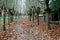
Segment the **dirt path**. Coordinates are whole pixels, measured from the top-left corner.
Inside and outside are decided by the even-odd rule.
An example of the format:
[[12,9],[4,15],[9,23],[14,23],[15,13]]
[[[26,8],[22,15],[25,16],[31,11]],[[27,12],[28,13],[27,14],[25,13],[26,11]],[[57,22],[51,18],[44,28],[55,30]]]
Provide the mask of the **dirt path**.
[[[21,19],[17,21],[17,24],[15,25],[15,28],[14,28],[17,34],[17,40],[60,40],[60,32],[57,29],[53,29],[53,27],[52,27],[52,30],[46,30],[46,28],[45,28],[45,23],[42,22],[42,21],[40,21],[41,22],[39,26],[37,25],[36,20],[35,23],[30,22],[28,19]],[[56,27],[59,27],[57,25],[55,25]],[[54,26],[54,25],[53,25]]]
[[51,24],[51,28],[53,29],[50,30],[46,30],[46,26],[44,22],[41,20],[40,21],[40,25],[37,25],[37,21],[35,20],[33,24],[32,21],[29,21],[28,18],[21,18],[23,19],[18,19],[16,23],[14,25],[14,22],[12,22],[10,28],[5,32],[0,33],[0,40],[60,40],[60,26],[55,24]]

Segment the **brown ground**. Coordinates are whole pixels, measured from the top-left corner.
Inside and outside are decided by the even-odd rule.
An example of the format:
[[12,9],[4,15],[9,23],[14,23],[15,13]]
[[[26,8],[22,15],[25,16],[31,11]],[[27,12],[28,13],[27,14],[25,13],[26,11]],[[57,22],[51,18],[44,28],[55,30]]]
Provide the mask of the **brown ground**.
[[0,40],[60,40],[60,26],[56,24],[51,24],[51,30],[46,29],[46,26],[44,22],[42,21],[44,20],[40,20],[40,25],[37,25],[36,19],[33,24],[31,20],[31,22],[26,18],[23,19],[18,19],[17,22],[15,21],[12,22],[9,28],[8,27],[6,32],[1,32],[0,35]]

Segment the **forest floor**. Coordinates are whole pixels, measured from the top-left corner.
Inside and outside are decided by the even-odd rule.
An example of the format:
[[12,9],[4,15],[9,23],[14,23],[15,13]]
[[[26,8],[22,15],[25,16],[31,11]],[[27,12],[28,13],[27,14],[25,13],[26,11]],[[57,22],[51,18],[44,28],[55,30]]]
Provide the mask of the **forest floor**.
[[28,18],[23,18],[21,19],[14,20],[11,24],[10,22],[10,27],[8,24],[7,26],[9,27],[6,27],[6,31],[4,31],[0,32],[0,40],[60,40],[60,25],[54,24],[50,24],[51,26],[51,30],[47,29],[46,28],[45,22],[44,21],[40,19],[40,22],[39,23],[41,24],[37,25],[37,21],[35,20],[34,19],[34,24],[31,20],[30,22]]

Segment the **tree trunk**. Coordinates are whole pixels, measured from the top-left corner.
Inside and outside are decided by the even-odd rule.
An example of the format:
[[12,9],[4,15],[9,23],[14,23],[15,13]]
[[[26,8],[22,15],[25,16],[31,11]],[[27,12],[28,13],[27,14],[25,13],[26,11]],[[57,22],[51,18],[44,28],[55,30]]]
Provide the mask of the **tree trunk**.
[[49,15],[50,14],[46,13],[46,27],[47,29],[51,29],[50,26]]
[[34,12],[32,15],[33,22],[34,24]]
[[15,14],[13,17],[13,20],[15,20]]
[[13,15],[11,15],[11,23],[13,20]]
[[37,13],[37,20],[39,26],[39,13]]
[[[8,25],[9,25],[9,16],[8,16]],[[9,14],[8,14],[9,15]]]
[[49,4],[49,0],[45,0],[46,8],[45,12],[46,10],[46,27],[47,29],[51,29],[50,26],[49,14],[50,12]]
[[16,13],[15,15],[15,20],[16,18]]
[[8,13],[8,26],[10,22],[10,17]]
[[18,18],[18,14],[16,14],[17,20]]
[[29,19],[31,22],[31,16],[29,14]]
[[45,14],[43,14],[44,20],[45,23],[46,21],[45,16],[46,18]]
[[5,31],[6,30],[5,25],[6,21],[5,23],[6,17],[5,12],[3,15],[3,30]]

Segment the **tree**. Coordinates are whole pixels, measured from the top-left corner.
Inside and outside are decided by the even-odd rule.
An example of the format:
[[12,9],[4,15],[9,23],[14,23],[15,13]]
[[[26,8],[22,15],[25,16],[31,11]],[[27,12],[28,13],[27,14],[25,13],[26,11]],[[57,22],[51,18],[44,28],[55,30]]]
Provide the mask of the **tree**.
[[33,7],[32,5],[32,18],[33,16],[32,20],[33,18],[33,22],[34,24],[34,20],[35,10],[36,10],[34,5]]
[[32,9],[30,8],[29,12],[28,10],[29,19],[31,22],[32,13]]
[[45,12],[46,10],[46,27],[47,29],[51,29],[50,26],[49,15],[50,11],[49,4],[49,0],[45,0],[46,7]]
[[6,28],[5,25],[6,21],[5,23],[6,17],[6,9],[3,5],[2,8],[1,7],[2,11],[3,16],[2,14],[3,20],[3,29],[5,32]]
[[6,15],[8,18],[8,26],[10,22],[10,15],[9,10],[10,9],[6,8],[6,14],[8,15]]
[[9,10],[11,17],[11,21],[10,22],[14,21],[13,20],[14,10],[13,9],[9,9]]
[[40,7],[37,7],[36,13],[37,13],[36,17],[37,15],[37,21],[39,26],[39,19]]

